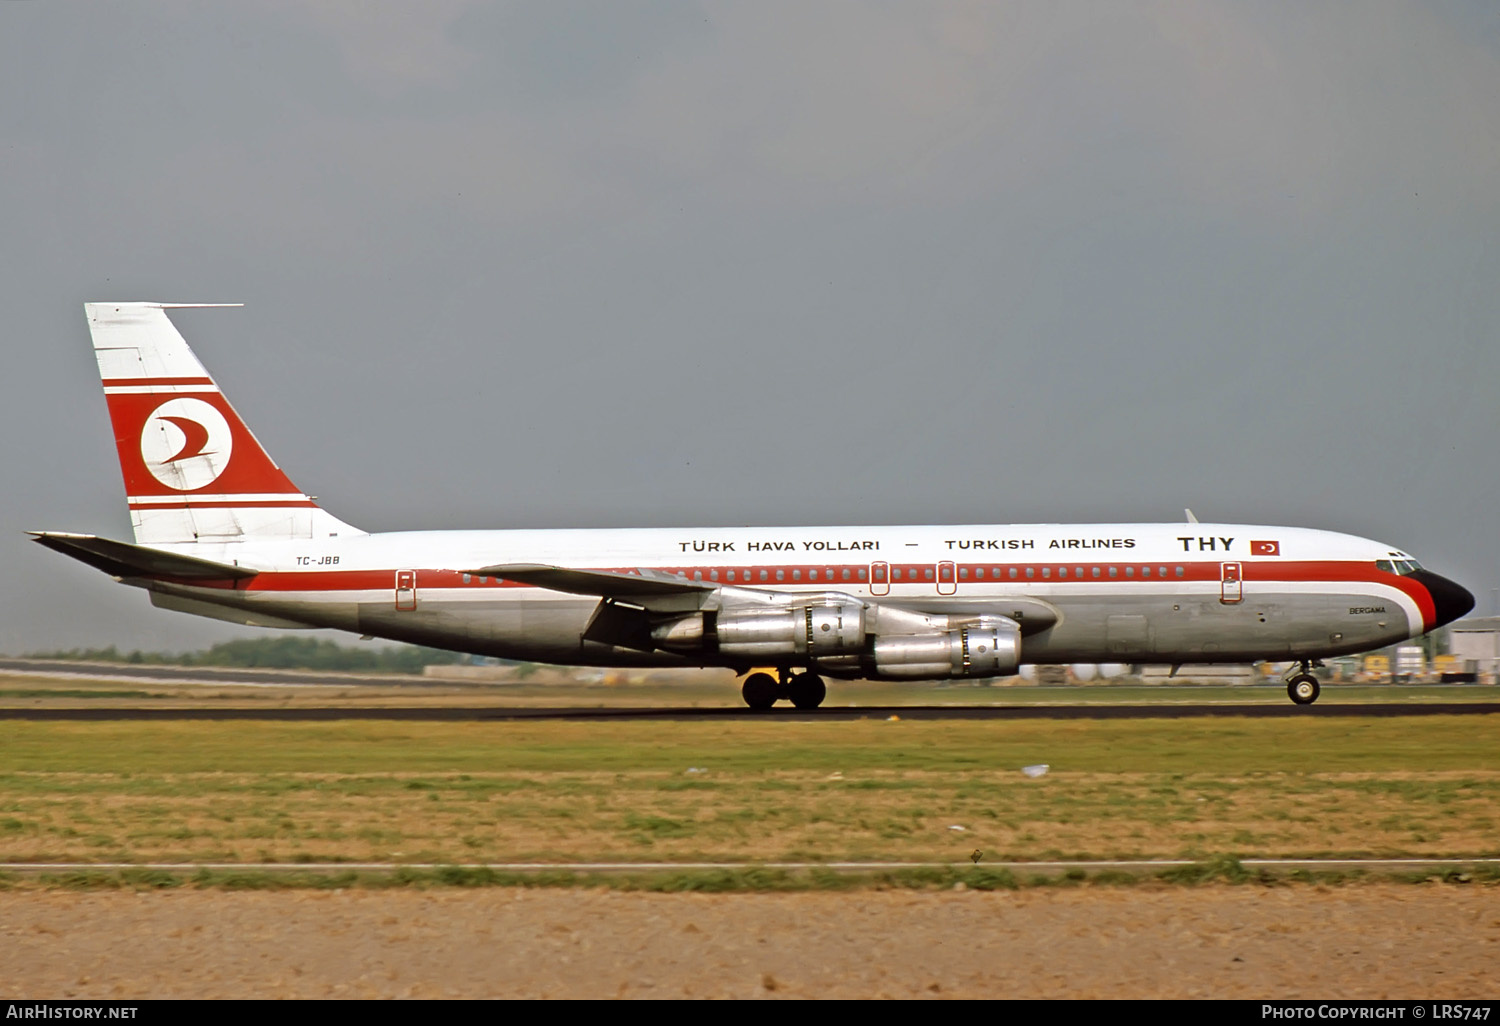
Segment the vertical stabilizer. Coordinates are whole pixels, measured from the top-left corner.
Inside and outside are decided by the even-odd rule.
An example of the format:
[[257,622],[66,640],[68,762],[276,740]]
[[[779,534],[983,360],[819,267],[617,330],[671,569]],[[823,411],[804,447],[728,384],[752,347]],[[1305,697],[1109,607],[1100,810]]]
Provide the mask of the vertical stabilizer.
[[240,418],[165,313],[165,309],[192,304],[88,303],[85,307],[110,415],[136,540],[141,544],[307,539],[363,533],[329,515],[289,480]]

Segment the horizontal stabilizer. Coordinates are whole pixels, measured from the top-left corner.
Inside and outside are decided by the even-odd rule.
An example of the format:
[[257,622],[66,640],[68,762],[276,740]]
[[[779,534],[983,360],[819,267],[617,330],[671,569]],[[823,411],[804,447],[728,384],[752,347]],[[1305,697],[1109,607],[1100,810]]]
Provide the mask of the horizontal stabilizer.
[[240,579],[256,576],[256,570],[168,552],[90,535],[55,532],[29,532],[38,543],[72,557],[115,577],[162,577],[178,579]]
[[675,595],[714,591],[720,586],[716,583],[686,580],[676,576],[646,569],[627,572],[571,569],[539,564],[501,564],[470,571],[478,576],[491,576],[568,593],[615,598],[641,598],[651,596]]

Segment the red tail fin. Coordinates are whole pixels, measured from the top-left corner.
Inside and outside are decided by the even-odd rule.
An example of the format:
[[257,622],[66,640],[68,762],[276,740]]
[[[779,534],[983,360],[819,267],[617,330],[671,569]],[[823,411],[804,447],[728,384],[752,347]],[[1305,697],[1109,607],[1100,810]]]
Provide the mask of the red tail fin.
[[141,303],[90,303],[86,310],[114,431],[121,468],[137,541],[142,544],[250,539],[309,538],[362,533],[327,514],[295,486],[271,458],[233,408],[164,313],[172,305]]

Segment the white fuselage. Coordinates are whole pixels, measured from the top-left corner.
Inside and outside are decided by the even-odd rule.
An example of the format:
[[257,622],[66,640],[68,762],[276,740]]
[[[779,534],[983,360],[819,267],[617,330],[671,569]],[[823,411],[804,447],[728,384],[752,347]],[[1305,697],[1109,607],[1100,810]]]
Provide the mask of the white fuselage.
[[214,604],[230,618],[326,626],[483,654],[594,665],[715,664],[713,654],[631,648],[587,641],[582,634],[602,599],[522,584],[473,572],[487,566],[522,563],[601,571],[654,570],[725,588],[763,589],[789,595],[839,593],[869,603],[939,615],[994,614],[1018,619],[1026,662],[1172,662],[1315,657],[1370,649],[1422,633],[1434,622],[1432,604],[1420,583],[1375,564],[1410,558],[1379,543],[1333,532],[1257,526],[1191,523],[1159,524],[399,532],[287,542],[193,543],[180,551],[261,571],[239,587],[152,583],[155,592]]

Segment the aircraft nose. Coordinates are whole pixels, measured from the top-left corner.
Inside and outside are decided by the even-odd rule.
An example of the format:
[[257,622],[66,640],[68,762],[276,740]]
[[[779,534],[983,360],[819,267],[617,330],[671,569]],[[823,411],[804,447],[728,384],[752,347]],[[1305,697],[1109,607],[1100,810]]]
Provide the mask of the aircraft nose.
[[1463,616],[1473,609],[1475,603],[1474,596],[1462,586],[1440,575],[1424,570],[1418,570],[1409,576],[1426,588],[1431,596],[1434,604],[1436,621],[1429,630],[1441,627]]

